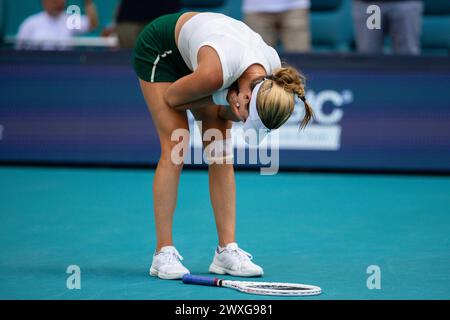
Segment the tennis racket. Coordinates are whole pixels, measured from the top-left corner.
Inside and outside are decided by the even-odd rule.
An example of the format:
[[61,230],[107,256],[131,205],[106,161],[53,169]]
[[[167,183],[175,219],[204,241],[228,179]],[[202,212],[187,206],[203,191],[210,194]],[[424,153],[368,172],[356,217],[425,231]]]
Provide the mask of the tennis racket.
[[183,283],[188,284],[202,285],[206,286],[225,287],[235,289],[246,293],[263,295],[286,296],[302,296],[319,295],[322,291],[320,287],[310,285],[287,283],[265,282],[257,282],[239,281],[227,280],[209,277],[187,274],[182,277]]

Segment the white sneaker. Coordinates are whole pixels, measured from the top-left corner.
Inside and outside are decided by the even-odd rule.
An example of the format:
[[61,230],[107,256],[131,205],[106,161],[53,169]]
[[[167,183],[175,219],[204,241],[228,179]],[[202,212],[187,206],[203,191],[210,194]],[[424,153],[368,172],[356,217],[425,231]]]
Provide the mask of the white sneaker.
[[150,268],[150,276],[157,276],[162,279],[181,279],[184,274],[190,273],[188,269],[183,266],[180,260],[183,260],[183,258],[178,252],[174,246],[166,246],[161,248],[159,252],[153,256],[153,260],[152,264]]
[[213,261],[210,266],[208,270],[212,273],[221,274],[229,274],[235,276],[249,277],[258,276],[262,276],[264,272],[262,268],[251,261],[252,255],[246,252],[238,247],[237,243],[230,243],[224,248],[217,247]]

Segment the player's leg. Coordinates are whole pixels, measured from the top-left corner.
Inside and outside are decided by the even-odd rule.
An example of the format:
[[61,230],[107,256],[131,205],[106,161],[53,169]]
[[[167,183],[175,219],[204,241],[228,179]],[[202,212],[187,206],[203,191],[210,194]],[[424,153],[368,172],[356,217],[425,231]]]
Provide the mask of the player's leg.
[[[176,250],[173,246],[172,231],[173,216],[176,205],[178,187],[179,179],[183,164],[179,162],[179,153],[172,154],[173,148],[180,143],[188,144],[188,136],[182,140],[172,141],[171,137],[173,132],[178,129],[185,130],[189,130],[186,112],[182,112],[176,111],[168,106],[164,100],[163,95],[170,83],[151,83],[140,80],[141,89],[147,104],[159,136],[161,148],[161,155],[154,175],[153,188],[154,213],[156,229],[157,245],[156,251],[159,255],[155,255],[152,266],[152,275],[159,275],[159,277],[169,279],[178,278],[189,271],[178,262],[181,258]],[[176,259],[171,259],[171,256],[176,256]]]
[[[236,191],[234,174],[234,170],[232,162],[226,163],[226,161],[221,161],[224,163],[213,163],[209,165],[209,175],[210,197],[214,212],[219,241],[221,246],[235,241]],[[202,137],[205,137],[205,133],[209,130],[218,130],[217,132],[222,138],[231,140],[230,133],[226,130],[231,128],[231,122],[218,117],[218,106],[212,105],[205,108],[194,110],[192,112],[197,121],[201,122]],[[204,149],[212,142],[208,141],[203,141]],[[209,131],[213,134],[215,132]]]
[[[223,274],[226,273],[238,276],[259,276],[263,274],[263,269],[251,261],[252,256],[238,247],[235,241],[236,197],[236,192],[233,163],[220,163],[220,158],[228,158],[228,153],[234,151],[229,149],[221,154],[216,154],[214,158],[218,162],[209,164],[210,197],[214,211],[219,241],[219,245],[215,252],[213,261],[210,266],[209,271],[215,273]],[[193,111],[194,116],[196,120],[201,121],[202,136],[208,135],[208,130],[216,130],[225,139],[231,139],[230,132],[226,129],[231,129],[231,122],[218,117],[218,107],[212,104],[211,106]],[[219,142],[214,142],[204,141],[204,147],[208,149],[214,143],[219,143],[219,146],[224,146]]]

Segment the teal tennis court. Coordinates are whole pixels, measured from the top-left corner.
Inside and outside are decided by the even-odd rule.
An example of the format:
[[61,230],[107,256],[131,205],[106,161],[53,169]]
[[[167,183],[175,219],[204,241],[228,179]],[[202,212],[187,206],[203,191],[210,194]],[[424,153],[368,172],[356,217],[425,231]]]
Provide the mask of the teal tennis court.
[[[450,299],[450,177],[426,176],[301,173],[284,172],[273,176],[260,176],[258,172],[240,172],[236,174],[238,192],[237,237],[239,243],[254,254],[254,261],[265,267],[265,275],[257,281],[295,282],[318,285],[323,289],[323,295],[296,299]],[[275,298],[250,295],[227,289],[185,285],[176,280],[161,280],[147,275],[155,244],[151,192],[153,170],[2,167],[0,171],[0,240],[0,299],[256,299]],[[207,171],[186,171],[182,174],[174,228],[175,244],[185,259],[183,263],[195,274],[206,275],[217,242],[212,210],[209,203]],[[81,289],[69,290],[66,286],[68,265],[78,265],[81,270]],[[367,285],[367,266],[378,265],[381,272],[381,289],[368,290]]]

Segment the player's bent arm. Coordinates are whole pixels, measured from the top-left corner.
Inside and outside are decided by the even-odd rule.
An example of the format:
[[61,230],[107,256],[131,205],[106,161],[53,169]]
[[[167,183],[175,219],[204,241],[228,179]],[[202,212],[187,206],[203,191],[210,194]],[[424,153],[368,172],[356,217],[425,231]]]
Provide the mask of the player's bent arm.
[[201,70],[197,71],[193,72],[193,73],[181,78],[168,87],[164,97],[168,105],[175,109],[179,110],[179,107],[188,103],[207,97],[211,96],[211,94],[220,88],[221,82],[217,81],[216,77]]
[[198,66],[194,72],[179,79],[169,86],[165,93],[164,97],[169,106],[177,109],[177,107],[209,96],[222,87],[223,81],[223,75],[220,60],[215,50],[208,46],[204,46],[199,50],[198,57]]
[[[224,120],[228,120],[236,122],[244,121],[239,113],[237,107],[232,104],[231,106],[218,106],[220,107],[218,111],[218,117]],[[215,105],[213,101],[212,96],[210,96],[191,102],[177,106],[175,109],[179,111],[185,111],[189,109],[192,110],[208,107]]]
[[212,96],[208,96],[198,100],[190,102],[185,104],[179,105],[174,108],[175,109],[179,111],[184,111],[189,109],[193,110],[201,108],[208,107],[212,105],[214,105],[214,103],[212,99]]
[[[177,106],[176,110],[180,111],[193,110],[201,108],[209,107],[214,104],[212,97],[210,96],[185,104]],[[218,106],[220,107],[218,111],[218,117],[224,120],[229,120],[235,122],[243,121],[238,111],[233,108],[229,106]]]

